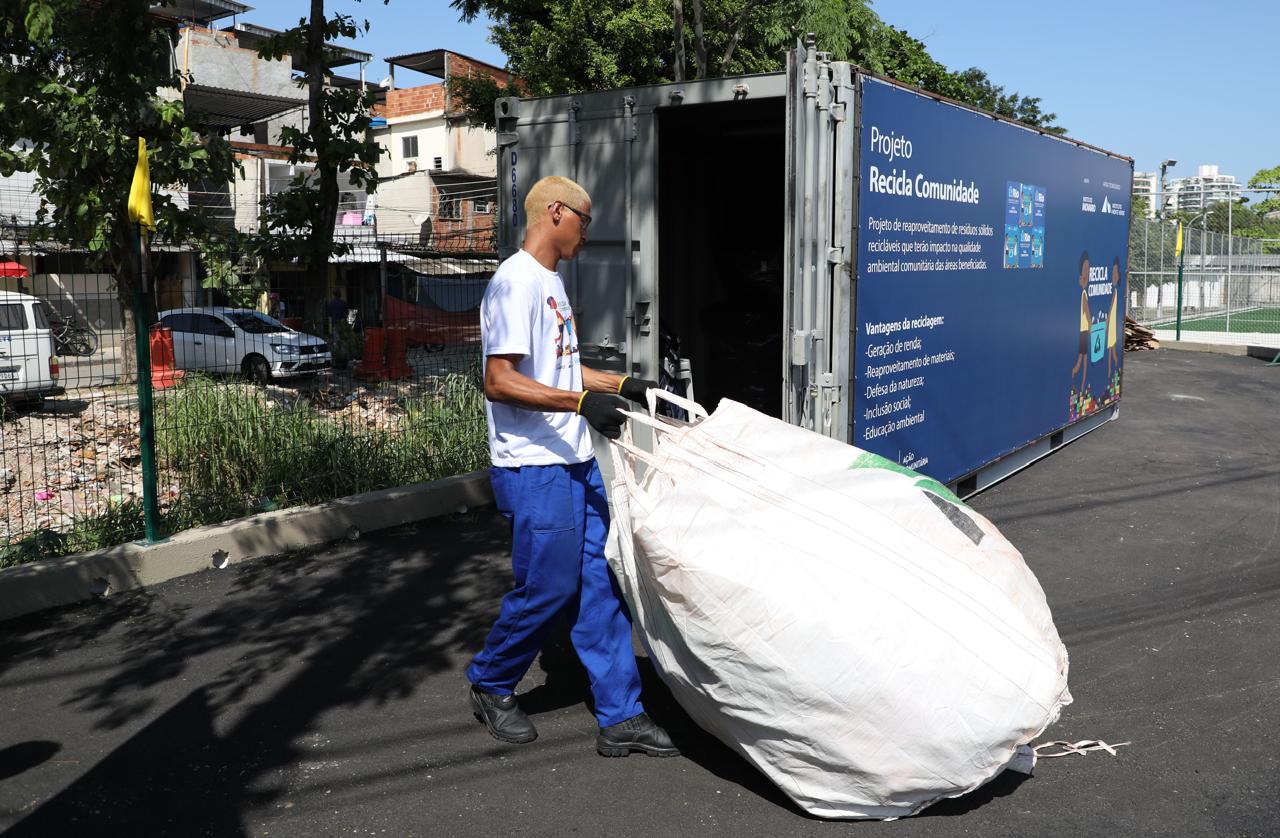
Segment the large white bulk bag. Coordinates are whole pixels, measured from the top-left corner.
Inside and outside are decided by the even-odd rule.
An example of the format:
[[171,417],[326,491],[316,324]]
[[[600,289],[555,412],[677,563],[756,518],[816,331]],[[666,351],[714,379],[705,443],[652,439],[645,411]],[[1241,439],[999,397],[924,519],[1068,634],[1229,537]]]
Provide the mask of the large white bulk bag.
[[692,425],[656,416],[651,395],[649,416],[631,415],[656,427],[652,452],[638,450],[627,435],[615,447],[614,514],[607,554],[653,663],[674,696],[697,723],[754,764],[802,808],[823,817],[890,818],[914,814],[932,802],[972,790],[1005,769],[1068,705],[1067,658],[1040,586],[1017,552],[990,523],[934,481],[874,455],[723,399],[715,413],[662,394],[691,411]]

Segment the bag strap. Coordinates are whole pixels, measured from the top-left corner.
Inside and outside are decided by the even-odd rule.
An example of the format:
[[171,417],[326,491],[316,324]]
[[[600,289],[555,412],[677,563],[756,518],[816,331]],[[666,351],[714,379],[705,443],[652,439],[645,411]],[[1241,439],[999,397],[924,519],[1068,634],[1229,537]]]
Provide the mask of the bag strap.
[[[1131,744],[1130,742],[1117,743],[1112,745],[1100,740],[1082,740],[1077,742],[1057,741],[1048,741],[1034,746],[1033,750],[1037,758],[1054,758],[1077,754],[1085,754],[1090,751],[1104,750],[1113,756],[1117,755],[1116,748]],[[1062,749],[1058,753],[1041,753],[1041,749],[1055,747]]]
[[650,416],[657,416],[657,404],[659,400],[668,402],[685,410],[688,414],[691,422],[696,421],[697,417],[706,418],[710,415],[700,404],[676,395],[660,388],[651,388],[646,393],[648,409]]

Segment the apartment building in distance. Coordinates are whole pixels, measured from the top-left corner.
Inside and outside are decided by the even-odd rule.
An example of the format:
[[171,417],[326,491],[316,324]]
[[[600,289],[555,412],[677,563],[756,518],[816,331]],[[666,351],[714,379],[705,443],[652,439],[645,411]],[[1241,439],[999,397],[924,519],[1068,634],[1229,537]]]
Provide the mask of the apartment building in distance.
[[1197,175],[1171,179],[1168,185],[1172,206],[1180,211],[1195,212],[1229,200],[1238,195],[1239,187],[1235,176],[1220,173],[1218,164],[1199,165]]
[[1155,218],[1159,199],[1159,175],[1156,173],[1134,172],[1133,179],[1132,195],[1135,200],[1143,198],[1146,202],[1146,209],[1145,216],[1150,219]]

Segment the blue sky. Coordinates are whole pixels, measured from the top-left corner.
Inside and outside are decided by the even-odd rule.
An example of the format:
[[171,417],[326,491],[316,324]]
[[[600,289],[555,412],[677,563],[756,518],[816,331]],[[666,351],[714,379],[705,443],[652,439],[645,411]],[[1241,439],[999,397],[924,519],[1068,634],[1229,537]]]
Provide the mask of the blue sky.
[[[1039,97],[1075,138],[1135,158],[1138,170],[1154,171],[1162,159],[1178,159],[1171,176],[1194,174],[1198,164],[1215,163],[1244,182],[1260,168],[1280,165],[1280,120],[1273,49],[1267,45],[1280,29],[1280,3],[1227,0],[1212,3],[1189,0],[1073,0],[1069,3],[991,2],[958,3],[953,0],[878,0],[873,7],[884,20],[923,40],[936,58],[956,70],[979,65],[998,85]],[[504,56],[487,40],[487,21],[463,24],[446,0],[364,0],[329,0],[328,7],[371,22],[371,32],[352,44],[379,57],[446,47],[499,65]],[[308,9],[305,0],[264,0],[245,19],[268,27],[291,26]],[[386,75],[386,65],[376,60],[366,72],[374,82]],[[426,83],[425,77],[398,71],[399,85]]]

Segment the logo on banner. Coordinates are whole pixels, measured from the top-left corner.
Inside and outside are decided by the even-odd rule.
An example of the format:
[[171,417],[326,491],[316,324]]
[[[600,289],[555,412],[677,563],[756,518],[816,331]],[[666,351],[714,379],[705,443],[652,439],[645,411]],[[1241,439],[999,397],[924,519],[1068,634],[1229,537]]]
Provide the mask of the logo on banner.
[[1110,202],[1108,198],[1104,197],[1104,201],[1101,211],[1105,214],[1110,214],[1120,216],[1124,216],[1124,212],[1123,205],[1118,202]]
[[1096,212],[1097,208],[1091,196],[1083,196],[1081,211],[1091,213]]

